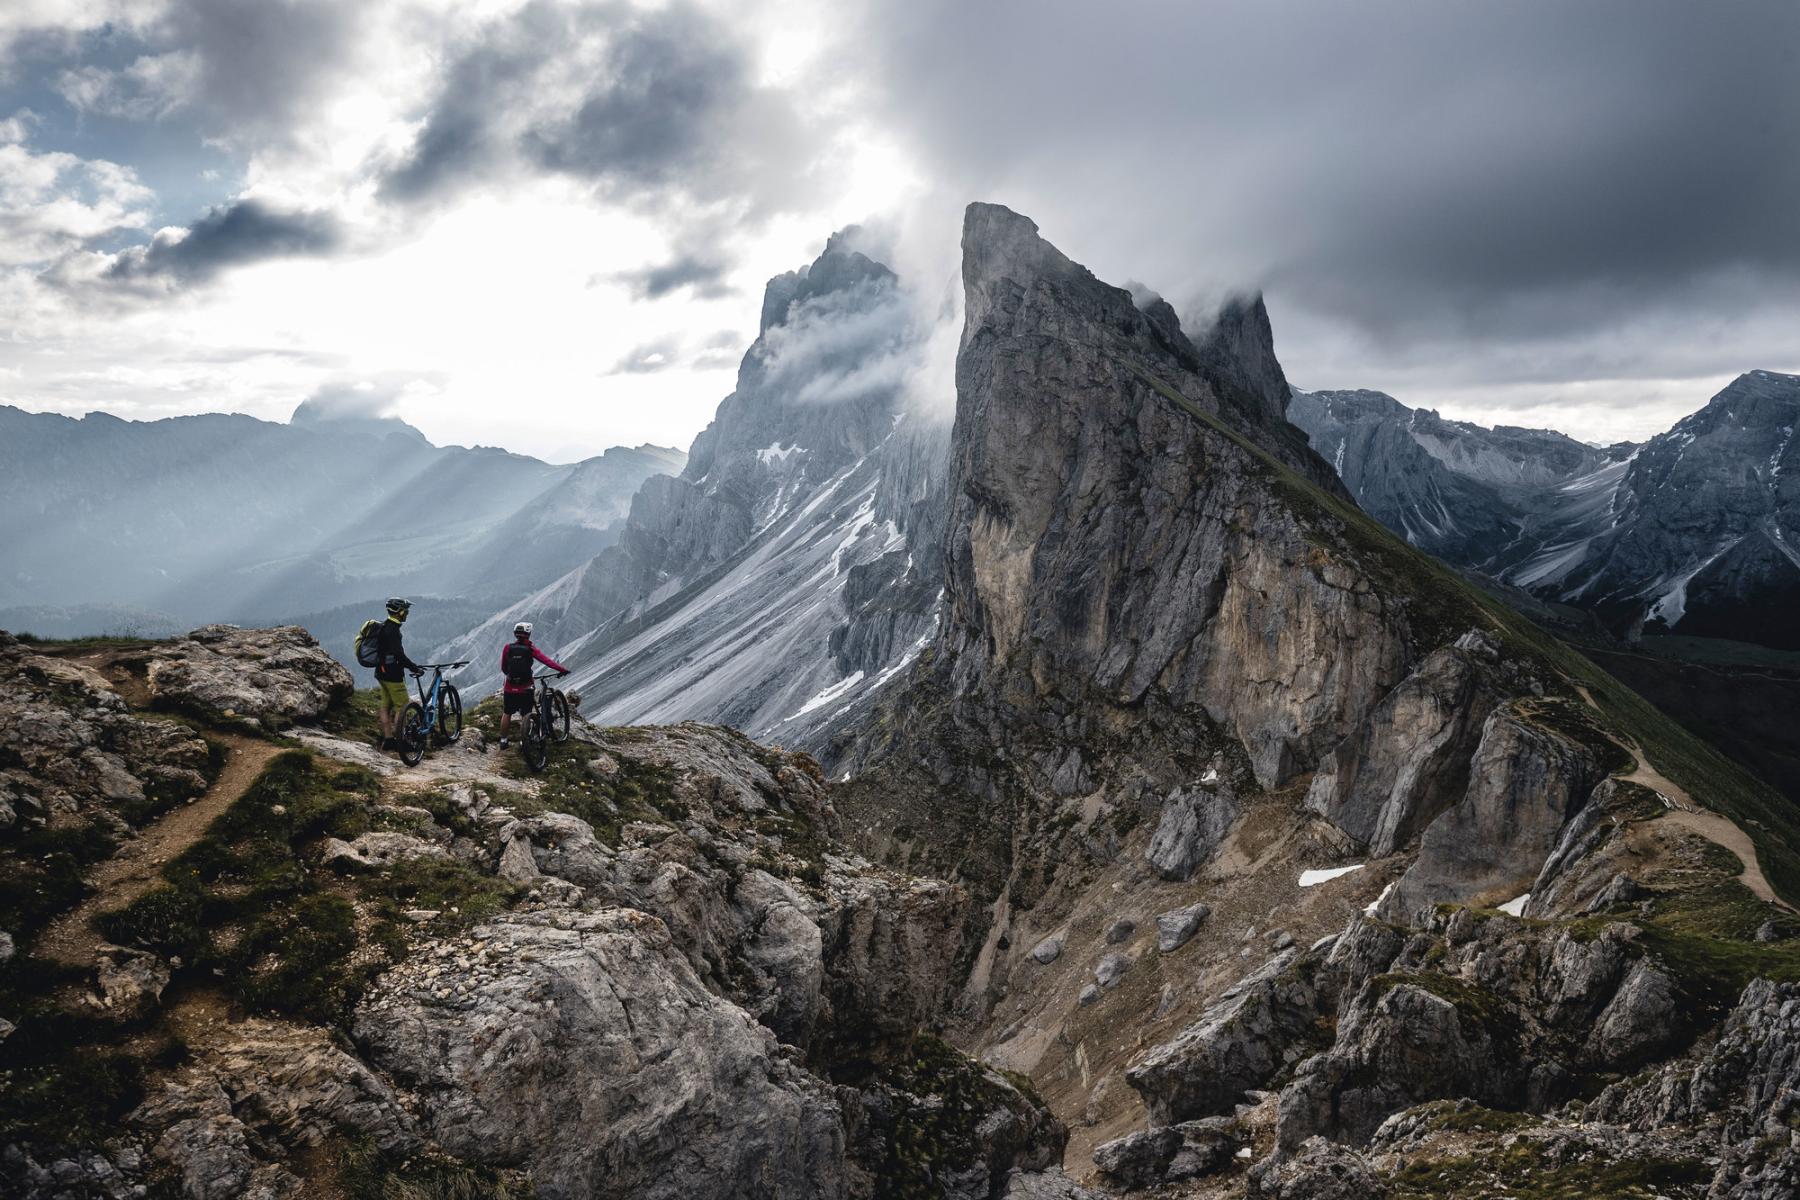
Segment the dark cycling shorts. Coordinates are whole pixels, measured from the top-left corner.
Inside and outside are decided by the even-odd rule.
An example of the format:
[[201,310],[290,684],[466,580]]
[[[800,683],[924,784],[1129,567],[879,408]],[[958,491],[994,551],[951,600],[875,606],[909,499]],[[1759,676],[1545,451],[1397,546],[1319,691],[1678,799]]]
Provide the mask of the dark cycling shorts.
[[503,692],[503,710],[506,715],[523,715],[529,713],[533,707],[534,693],[530,691],[521,692]]

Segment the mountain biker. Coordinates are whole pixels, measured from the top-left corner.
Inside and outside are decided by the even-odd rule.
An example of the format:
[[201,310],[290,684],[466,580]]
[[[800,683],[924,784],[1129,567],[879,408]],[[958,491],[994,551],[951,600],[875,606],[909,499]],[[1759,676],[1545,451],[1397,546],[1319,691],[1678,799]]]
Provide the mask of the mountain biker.
[[411,671],[415,677],[422,675],[423,669],[409,658],[404,651],[401,626],[408,616],[411,606],[408,600],[395,597],[386,601],[387,618],[377,632],[378,660],[375,675],[380,694],[379,721],[383,737],[382,750],[397,749],[396,735],[399,716],[409,699],[404,682],[404,671]]
[[533,661],[540,662],[566,677],[568,669],[543,653],[531,641],[532,626],[530,622],[519,622],[514,629],[514,640],[503,648],[501,661],[504,683],[499,745],[503,750],[508,746],[511,720],[514,714],[523,717],[531,711],[534,697]]

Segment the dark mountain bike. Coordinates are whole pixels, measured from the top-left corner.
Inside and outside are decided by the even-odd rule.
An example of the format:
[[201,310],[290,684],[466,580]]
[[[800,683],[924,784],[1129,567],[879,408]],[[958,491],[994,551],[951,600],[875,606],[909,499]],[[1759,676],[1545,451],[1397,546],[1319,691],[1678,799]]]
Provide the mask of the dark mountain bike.
[[421,761],[428,742],[444,746],[460,739],[463,729],[462,707],[458,690],[443,678],[444,669],[454,670],[469,665],[466,661],[425,665],[433,673],[429,692],[423,682],[423,671],[415,672],[420,694],[418,702],[409,702],[402,711],[397,739],[401,760],[409,766],[416,766]]
[[550,686],[549,679],[562,677],[568,672],[542,672],[534,675],[536,690],[532,709],[527,717],[521,745],[522,755],[527,766],[534,772],[542,772],[547,764],[550,741],[566,741],[570,734],[570,713],[567,698],[558,690]]

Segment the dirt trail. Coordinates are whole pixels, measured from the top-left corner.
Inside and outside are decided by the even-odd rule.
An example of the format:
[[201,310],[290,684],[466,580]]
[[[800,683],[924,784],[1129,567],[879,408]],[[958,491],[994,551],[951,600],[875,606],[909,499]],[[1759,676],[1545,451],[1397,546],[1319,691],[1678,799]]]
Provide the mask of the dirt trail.
[[166,814],[123,845],[115,856],[96,865],[87,879],[96,891],[88,899],[50,924],[34,943],[35,954],[78,967],[90,966],[104,938],[90,925],[94,916],[123,906],[150,889],[159,879],[162,865],[198,841],[215,818],[245,793],[271,759],[282,752],[282,747],[233,734],[214,732],[207,736],[226,745],[227,757],[218,778],[201,797]]
[[[1614,738],[1615,743],[1632,756],[1635,762],[1634,770],[1616,777],[1644,786],[1657,793],[1669,808],[1662,819],[1689,830],[1732,852],[1744,866],[1739,880],[1759,899],[1793,912],[1793,907],[1776,895],[1758,861],[1754,843],[1740,827],[1728,818],[1698,805],[1688,792],[1659,772],[1636,744],[1624,739]],[[1578,685],[1578,690],[1589,706],[1599,710],[1587,688]]]

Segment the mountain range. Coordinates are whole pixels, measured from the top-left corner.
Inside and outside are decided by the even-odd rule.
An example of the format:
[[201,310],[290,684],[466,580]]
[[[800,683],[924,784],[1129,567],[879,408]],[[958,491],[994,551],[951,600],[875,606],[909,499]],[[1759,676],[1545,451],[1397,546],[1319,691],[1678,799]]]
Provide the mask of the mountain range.
[[1289,416],[1334,464],[1362,507],[1416,546],[1544,599],[1589,610],[1610,630],[1627,638],[1670,632],[1800,650],[1800,627],[1793,618],[1800,595],[1800,450],[1792,434],[1800,421],[1800,377],[1759,370],[1740,375],[1699,410],[1645,443],[1593,448],[1551,431],[1504,427],[1489,429],[1410,408],[1377,391],[1296,392]]
[[[656,447],[618,448],[572,465],[555,465],[492,448],[437,447],[398,419],[349,416],[308,401],[284,424],[224,413],[134,423],[97,413],[76,419],[0,406],[0,543],[7,547],[0,601],[12,626],[26,628],[35,616],[46,633],[94,634],[132,626],[154,630],[221,620],[290,620],[348,604],[375,605],[392,594],[445,596],[491,609],[536,588],[613,542],[639,484],[655,473],[681,469],[682,454]],[[320,628],[334,652],[347,656],[349,644],[336,625]]]

